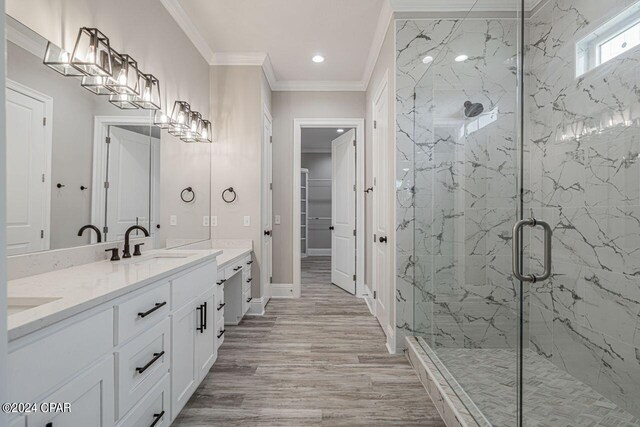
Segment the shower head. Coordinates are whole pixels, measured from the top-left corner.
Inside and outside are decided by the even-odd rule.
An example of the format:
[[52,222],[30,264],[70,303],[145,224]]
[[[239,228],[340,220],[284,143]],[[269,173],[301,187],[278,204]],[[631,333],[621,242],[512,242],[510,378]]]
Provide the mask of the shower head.
[[484,108],[483,104],[479,103],[473,103],[467,100],[464,104],[464,113],[467,118],[471,118],[476,117],[481,114],[484,110]]

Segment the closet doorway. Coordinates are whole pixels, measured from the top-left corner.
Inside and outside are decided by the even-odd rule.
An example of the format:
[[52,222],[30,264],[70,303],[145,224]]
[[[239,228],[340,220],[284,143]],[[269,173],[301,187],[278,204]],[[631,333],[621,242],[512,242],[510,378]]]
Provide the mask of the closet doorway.
[[358,157],[359,149],[363,144],[361,120],[342,121],[337,122],[325,121],[321,123],[310,121],[303,124],[297,121],[294,131],[297,153],[293,153],[297,181],[294,193],[294,231],[294,295],[299,295],[300,289],[306,284],[332,284],[351,294],[361,295],[364,287],[360,285],[364,271],[364,198],[359,190],[364,184],[364,153]]

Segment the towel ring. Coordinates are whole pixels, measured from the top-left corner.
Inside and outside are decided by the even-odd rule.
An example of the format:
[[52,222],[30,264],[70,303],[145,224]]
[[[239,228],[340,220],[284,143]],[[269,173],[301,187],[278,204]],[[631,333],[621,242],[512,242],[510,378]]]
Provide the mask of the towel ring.
[[[237,197],[237,193],[234,191],[233,187],[229,187],[222,192],[222,199],[227,203],[231,203],[235,201]],[[229,199],[224,195],[228,192],[232,193],[232,198]]]
[[[188,203],[190,203],[194,201],[195,199],[195,193],[192,188],[193,187],[188,187],[184,189],[181,191],[180,196],[183,202]],[[191,195],[191,197],[190,198],[186,198],[185,195],[185,193],[190,193]]]

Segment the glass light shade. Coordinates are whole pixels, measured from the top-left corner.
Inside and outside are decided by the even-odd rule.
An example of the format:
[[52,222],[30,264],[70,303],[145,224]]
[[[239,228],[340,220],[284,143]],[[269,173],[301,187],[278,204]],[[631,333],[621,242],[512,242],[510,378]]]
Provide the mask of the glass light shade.
[[199,137],[201,135],[202,127],[202,117],[200,113],[196,111],[191,111],[191,124],[189,130],[195,137]]
[[75,46],[71,58],[71,65],[84,74],[92,76],[112,76],[111,61],[111,51],[108,38],[96,28],[92,28],[82,27],[79,31]]
[[86,75],[74,67],[70,64],[71,55],[72,54],[59,47],[51,42],[48,42],[43,61],[44,64],[61,74],[65,76],[71,76],[75,77],[80,76]]
[[202,130],[200,135],[197,139],[198,142],[206,142],[211,143],[212,141],[212,126],[210,121],[208,120],[202,120]]
[[129,94],[111,94],[109,102],[113,104],[119,108],[125,110],[133,109],[137,109],[138,107],[134,102],[136,96]]
[[125,54],[119,55],[115,51],[111,54],[113,55],[112,66],[113,72],[112,77],[107,83],[107,85],[114,93],[123,94],[139,95],[139,89],[140,73],[137,66],[137,62],[128,55]]
[[184,142],[193,143],[197,141],[197,137],[198,137],[194,132],[190,130],[185,130],[180,137],[180,139]]
[[81,86],[95,94],[102,95],[109,95],[113,93],[107,85],[106,87],[106,83],[110,77],[104,76],[82,76]]
[[170,134],[177,137],[182,137],[182,135],[187,131],[182,127],[176,126],[175,123],[170,126],[168,131],[169,133]]
[[175,101],[171,117],[172,122],[176,130],[187,130],[191,128],[191,114],[190,106],[187,102],[183,101]]
[[161,110],[159,110],[159,109],[155,111],[154,116],[154,124],[162,129],[171,129],[172,125],[170,117],[165,113]]
[[159,110],[161,102],[160,93],[159,82],[157,78],[150,74],[142,74],[141,72],[139,82],[139,94],[136,98],[135,102],[141,109],[155,110]]

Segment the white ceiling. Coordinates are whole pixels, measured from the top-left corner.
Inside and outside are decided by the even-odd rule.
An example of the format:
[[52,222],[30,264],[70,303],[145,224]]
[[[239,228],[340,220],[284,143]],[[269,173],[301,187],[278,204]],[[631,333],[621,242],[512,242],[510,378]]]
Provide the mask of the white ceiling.
[[[337,128],[302,128],[301,133],[302,152],[307,153],[331,153],[331,141],[343,134],[337,132]],[[352,128],[344,128],[345,132]]]

